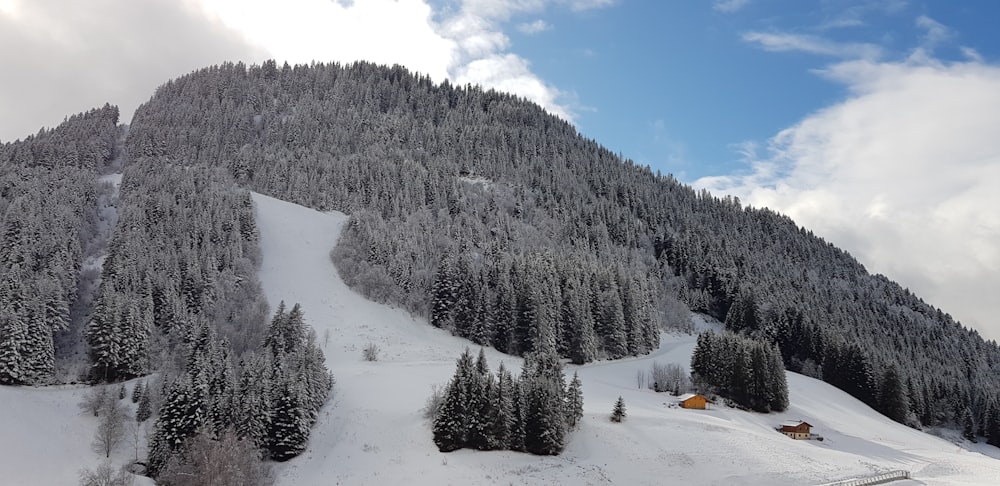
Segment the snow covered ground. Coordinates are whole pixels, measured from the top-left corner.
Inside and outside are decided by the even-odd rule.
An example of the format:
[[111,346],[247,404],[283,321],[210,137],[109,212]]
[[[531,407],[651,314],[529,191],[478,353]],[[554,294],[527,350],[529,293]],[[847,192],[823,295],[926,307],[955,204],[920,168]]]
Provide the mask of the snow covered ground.
[[[790,409],[783,413],[762,415],[714,406],[704,412],[670,407],[672,396],[637,388],[636,371],[649,369],[652,362],[688,364],[695,336],[663,334],[661,348],[647,357],[566,367],[567,376],[578,370],[583,381],[586,414],[580,427],[569,436],[566,451],[558,457],[540,457],[506,451],[484,452],[462,450],[445,454],[437,451],[422,409],[433,385],[443,385],[453,376],[455,359],[469,343],[442,332],[403,311],[365,300],[345,286],[337,275],[328,256],[347,217],[338,213],[323,213],[255,194],[263,255],[260,277],[269,302],[301,303],[308,323],[316,330],[337,381],[333,397],[321,414],[305,454],[275,468],[281,485],[608,484],[675,484],[695,480],[702,484],[819,484],[896,469],[911,470],[914,479],[896,484],[959,485],[1000,485],[1000,461],[944,440],[891,422],[855,399],[819,381],[789,372]],[[76,484],[80,468],[94,468],[103,458],[90,447],[98,421],[77,407],[85,388],[68,386],[43,388],[0,387],[0,484],[23,485]],[[825,441],[793,441],[773,430],[781,421],[807,420]],[[624,423],[614,424],[607,419],[618,396],[623,396],[629,413]],[[493,369],[502,361],[517,373],[522,360],[486,349]],[[116,465],[125,463],[135,454],[127,440],[113,456]],[[377,362],[363,361],[361,351],[370,342],[382,348]],[[975,445],[980,450],[997,456],[995,447]],[[697,328],[714,326],[695,316]]]
[[[513,452],[458,451],[440,454],[431,440],[430,425],[420,412],[433,385],[447,383],[454,371],[455,360],[468,343],[436,329],[398,309],[367,301],[346,287],[335,272],[328,256],[347,217],[338,213],[322,213],[256,194],[263,260],[260,278],[269,301],[301,302],[307,319],[322,340],[328,333],[327,361],[337,380],[333,397],[315,428],[307,453],[278,467],[279,484],[297,485],[430,484],[660,484],[696,480],[703,484],[819,484],[896,469],[911,470],[916,484],[1000,484],[1000,461],[961,448],[949,442],[889,421],[852,397],[820,381],[789,373],[791,407],[785,413],[764,415],[717,407],[702,412],[669,407],[671,396],[637,388],[636,372],[649,369],[652,362],[688,364],[696,337],[664,335],[659,351],[640,358],[567,367],[567,375],[579,370],[585,394],[585,417],[560,457],[539,457]],[[791,418],[809,421],[825,441],[794,441],[774,431],[776,425]],[[607,419],[618,396],[624,396],[629,416],[621,425]],[[501,361],[517,372],[521,360],[486,349],[494,370]],[[383,350],[378,362],[363,362],[361,349],[371,341]]]

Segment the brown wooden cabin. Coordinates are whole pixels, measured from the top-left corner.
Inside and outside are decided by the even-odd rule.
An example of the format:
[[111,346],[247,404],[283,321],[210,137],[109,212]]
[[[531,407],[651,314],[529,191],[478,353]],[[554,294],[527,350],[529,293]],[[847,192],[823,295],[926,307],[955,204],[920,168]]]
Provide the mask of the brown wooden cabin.
[[793,439],[809,439],[811,435],[811,424],[803,421],[792,421],[781,423],[780,432]]
[[688,393],[678,397],[678,402],[682,408],[691,409],[706,409],[708,403],[712,403],[710,400],[700,394]]

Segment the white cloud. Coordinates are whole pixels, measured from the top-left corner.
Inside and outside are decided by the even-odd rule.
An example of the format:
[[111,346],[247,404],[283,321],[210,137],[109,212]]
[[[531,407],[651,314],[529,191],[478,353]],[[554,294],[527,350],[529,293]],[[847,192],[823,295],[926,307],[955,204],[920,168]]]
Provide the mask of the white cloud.
[[[510,41],[503,30],[514,17],[541,13],[550,8],[585,10],[613,5],[612,0],[463,0],[456,10],[434,10],[426,0],[376,0],[354,1],[308,0],[145,0],[97,0],[67,3],[61,0],[0,0],[0,45],[18,47],[0,49],[0,64],[5,67],[0,85],[0,140],[12,140],[36,132],[40,126],[56,126],[65,116],[110,102],[119,105],[126,123],[137,105],[150,97],[158,84],[198,68],[226,61],[259,62],[269,58],[296,63],[366,60],[386,64],[399,64],[428,75],[436,81],[472,82],[518,94],[571,121],[576,100],[546,83],[531,71],[528,61],[510,52]],[[536,29],[548,24],[534,22]]]
[[716,11],[723,13],[734,13],[744,8],[748,4],[750,3],[750,0],[714,0],[712,8]]
[[916,26],[925,29],[924,44],[924,48],[932,48],[942,42],[948,40],[951,36],[951,32],[949,28],[944,25],[925,15],[920,15],[915,22]]
[[155,88],[169,79],[205,66],[229,60],[264,59],[265,53],[245,43],[240,35],[206,18],[187,3],[174,0],[146,0],[142,2],[111,0],[93,0],[86,2],[67,2],[60,0],[0,0],[0,51],[0,63],[4,73],[0,78],[0,140],[11,141],[35,133],[42,126],[54,127],[67,116],[109,103],[119,105],[123,121],[129,121],[133,110],[152,95]]
[[558,3],[567,4],[574,11],[581,11],[605,8],[610,7],[618,3],[618,0],[557,0]]
[[967,58],[967,60],[979,63],[982,63],[984,60],[978,51],[973,48],[965,46],[961,46],[960,49],[961,53]]
[[18,2],[15,0],[0,0],[0,14],[9,16],[13,16],[17,15],[18,11]]
[[744,41],[756,44],[766,50],[776,52],[801,52],[850,59],[860,58],[865,59],[878,59],[882,53],[882,49],[877,45],[865,43],[840,43],[819,36],[781,33],[749,32],[742,35]]
[[858,60],[831,65],[823,74],[851,88],[848,99],[810,115],[769,140],[765,157],[758,157],[755,150],[744,152],[750,159],[751,171],[742,175],[706,178],[694,184],[720,194],[732,194],[755,206],[766,206],[782,212],[858,257],[871,271],[886,274],[989,338],[1000,339],[1000,300],[1000,213],[995,209],[1000,206],[1000,137],[1000,67],[974,62],[947,64],[914,61],[893,63]]
[[265,0],[196,0],[208,14],[232,29],[242,33],[245,39],[266,51],[280,62],[296,63],[367,60],[378,63],[406,65],[409,69],[427,74],[437,81],[445,79],[454,56],[455,42],[437,32],[431,18],[433,13],[430,7],[421,0],[370,0],[347,3],[339,3],[326,0],[287,0],[280,2]]
[[[613,4],[614,0],[463,0],[456,10],[433,11],[425,0],[368,0],[364,2],[337,3],[326,0],[291,0],[279,3],[266,0],[197,0],[227,25],[244,33],[245,37],[280,58],[304,63],[314,59],[344,61],[362,59],[388,64],[397,63],[429,75],[437,81],[448,79],[461,84],[472,83],[513,93],[535,102],[552,113],[571,121],[573,117],[572,99],[534,74],[526,60],[510,52],[510,40],[501,27],[515,16],[540,13],[550,7],[568,8],[575,11],[605,7]],[[550,27],[542,19],[521,26],[525,32],[534,33]]]
[[542,19],[538,19],[534,21],[518,24],[518,30],[527,35],[531,35],[543,32],[550,29],[552,27]]
[[518,55],[509,54],[498,54],[474,60],[458,68],[453,75],[454,82],[461,85],[468,83],[478,84],[521,96],[535,102],[544,107],[551,113],[571,121],[573,114],[558,101],[565,96],[561,91],[545,83],[530,71],[530,64]]

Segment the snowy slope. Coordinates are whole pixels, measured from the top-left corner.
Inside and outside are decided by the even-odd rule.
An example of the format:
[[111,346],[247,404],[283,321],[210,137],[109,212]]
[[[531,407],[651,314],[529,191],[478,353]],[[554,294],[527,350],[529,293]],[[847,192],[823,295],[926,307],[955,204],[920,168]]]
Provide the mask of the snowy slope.
[[[302,303],[306,319],[317,331],[321,344],[330,335],[324,351],[337,380],[333,398],[321,414],[306,454],[277,466],[279,485],[607,484],[675,484],[695,480],[702,484],[818,484],[895,469],[912,470],[914,480],[900,484],[955,485],[1000,485],[1000,461],[889,421],[863,404],[827,384],[795,374],[788,374],[791,406],[784,414],[754,414],[718,407],[701,412],[668,407],[672,397],[636,388],[636,370],[648,370],[652,362],[688,364],[695,337],[664,335],[660,349],[646,357],[566,367],[581,374],[585,397],[585,416],[580,428],[570,435],[566,451],[560,457],[538,457],[520,453],[459,451],[443,455],[431,442],[430,426],[420,413],[433,384],[446,384],[454,371],[454,361],[469,343],[444,333],[402,311],[365,300],[347,288],[338,277],[328,256],[347,217],[337,213],[323,213],[255,194],[263,255],[260,277],[268,300]],[[95,467],[103,458],[90,447],[98,421],[78,408],[85,386],[42,387],[0,387],[0,485],[39,485],[76,484],[80,469]],[[775,425],[790,418],[810,421],[826,441],[793,441],[772,430]],[[612,424],[607,418],[619,394],[627,401],[628,417],[623,424]],[[493,369],[502,361],[517,372],[522,360],[487,350]],[[128,463],[135,451],[127,439],[112,456],[114,464]],[[363,362],[360,350],[371,341],[382,349],[379,362]],[[976,444],[980,450],[1000,457],[996,448]],[[699,329],[713,326],[696,318]]]
[[[80,472],[85,469],[93,469],[105,459],[104,454],[96,452],[92,446],[99,419],[80,409],[78,405],[89,387],[77,385],[46,387],[14,387],[0,386],[0,485],[78,485]],[[127,424],[125,435],[109,459],[116,468],[135,460],[136,453],[132,433]],[[140,432],[140,458],[145,455],[145,435],[150,424],[146,422]],[[135,485],[153,484],[148,478],[137,477]],[[123,402],[128,406],[130,417],[134,412],[134,406],[127,397]],[[129,395],[138,379],[126,383]],[[112,390],[117,391],[117,385],[112,385]]]
[[[307,319],[321,338],[330,335],[324,352],[337,380],[334,397],[317,424],[307,453],[278,467],[279,484],[636,484],[660,484],[696,480],[703,484],[818,484],[895,469],[912,470],[915,484],[1000,484],[1000,461],[889,421],[857,400],[820,381],[788,373],[791,406],[785,413],[764,415],[717,407],[701,412],[668,407],[672,397],[636,388],[636,370],[648,370],[653,361],[688,364],[695,337],[664,335],[660,349],[647,357],[566,367],[569,374],[577,369],[584,383],[585,417],[580,429],[571,434],[566,451],[560,457],[538,457],[512,452],[481,452],[464,450],[443,454],[431,442],[430,426],[420,413],[432,385],[447,383],[454,370],[454,361],[468,343],[440,331],[398,309],[367,301],[346,287],[337,275],[328,256],[347,217],[342,214],[319,212],[256,194],[263,258],[260,278],[269,301],[301,302]],[[789,418],[809,421],[826,441],[793,441],[774,431],[774,426]],[[625,397],[629,415],[622,425],[606,419],[618,395]],[[372,341],[383,349],[379,362],[363,362],[360,349]],[[521,360],[487,349],[494,370],[501,360],[516,371]]]

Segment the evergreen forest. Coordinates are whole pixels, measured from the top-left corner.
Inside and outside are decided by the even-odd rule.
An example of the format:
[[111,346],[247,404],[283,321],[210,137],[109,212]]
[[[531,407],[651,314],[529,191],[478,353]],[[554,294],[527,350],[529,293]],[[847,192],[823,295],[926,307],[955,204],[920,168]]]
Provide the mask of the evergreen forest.
[[895,364],[906,410],[895,415],[912,426],[958,425],[966,415],[984,435],[1000,407],[1000,348],[882,275],[871,275],[855,258],[774,211],[743,206],[738,200],[691,189],[673,178],[626,160],[578,133],[571,125],[518,97],[476,87],[433,83],[428,77],[373,63],[291,65],[266,62],[262,65],[222,64],[167,82],[135,115],[127,145],[129,153],[224,169],[239,183],[256,191],[323,210],[336,209],[352,215],[350,225],[332,255],[345,281],[370,298],[402,307],[462,337],[512,354],[553,351],[577,363],[646,353],[657,346],[659,329],[687,327],[686,310],[704,312],[725,322],[729,329],[776,345],[786,368],[822,379],[885,411],[884,371]]
[[[268,308],[256,277],[260,253],[250,190],[322,210],[342,210],[351,218],[331,256],[345,282],[370,299],[399,307],[475,344],[527,358],[520,379],[463,355],[433,428],[438,448],[512,449],[554,455],[575,420],[564,404],[574,396],[561,374],[563,359],[577,364],[646,354],[658,347],[661,330],[692,331],[688,311],[702,312],[723,321],[730,334],[705,336],[695,373],[756,411],[781,410],[788,404],[776,371],[759,381],[733,381],[732,371],[762,363],[823,379],[908,426],[952,426],[1000,445],[1000,348],[882,275],[870,275],[860,262],[783,215],[690,187],[624,158],[578,133],[572,125],[515,96],[467,85],[439,84],[401,68],[368,63],[280,65],[270,60],[261,65],[223,63],[168,81],[135,114],[129,126],[118,125],[118,109],[110,105],[68,118],[61,126],[0,147],[0,385],[36,385],[71,381],[114,382],[156,374],[144,387],[157,425],[151,442],[150,473],[168,473],[198,436],[238,437],[277,461],[302,452],[318,411],[333,390],[333,380],[299,306]],[[487,412],[452,412],[510,406],[511,421],[489,422]],[[520,427],[551,427],[550,442],[534,444]],[[758,399],[753,387],[778,387],[780,392]],[[721,355],[740,357],[740,366],[711,361]],[[121,171],[121,187],[116,189],[102,177]],[[562,413],[530,414],[558,403]],[[464,400],[478,395],[496,398],[488,403]],[[99,273],[91,262],[102,254]]]

